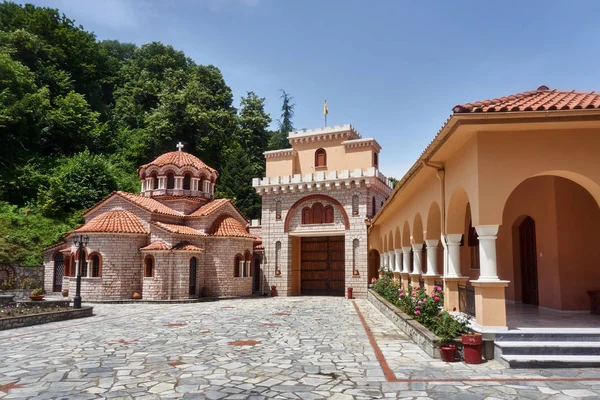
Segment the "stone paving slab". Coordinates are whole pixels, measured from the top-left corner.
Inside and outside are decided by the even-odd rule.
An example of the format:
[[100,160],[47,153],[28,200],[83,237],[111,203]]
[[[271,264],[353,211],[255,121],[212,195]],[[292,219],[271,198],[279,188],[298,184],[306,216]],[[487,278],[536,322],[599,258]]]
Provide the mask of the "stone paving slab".
[[[0,399],[263,399],[267,398],[324,399],[410,398],[415,399],[537,399],[600,398],[600,369],[563,370],[511,370],[493,361],[475,366],[461,363],[447,364],[427,356],[368,302],[360,300],[356,301],[396,381],[388,381],[351,301],[341,298],[304,297],[227,300],[211,303],[160,305],[151,304],[95,305],[95,316],[84,321],[67,321],[0,332]],[[492,379],[514,379],[508,382]]]

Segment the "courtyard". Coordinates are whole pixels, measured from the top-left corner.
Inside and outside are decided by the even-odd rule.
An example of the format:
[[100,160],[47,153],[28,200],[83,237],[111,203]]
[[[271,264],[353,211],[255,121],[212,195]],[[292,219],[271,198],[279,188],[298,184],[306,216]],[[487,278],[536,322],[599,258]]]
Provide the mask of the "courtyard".
[[[0,332],[0,399],[91,399],[95,398],[144,399],[176,398],[191,399],[301,398],[365,399],[370,398],[496,399],[530,398],[537,399],[600,398],[600,369],[509,369],[493,361],[479,365],[447,364],[429,357],[365,300],[349,301],[343,298],[322,297],[262,298],[188,304],[107,304],[95,305],[95,317]],[[372,334],[370,338],[363,326],[359,312]],[[371,339],[379,350],[373,350]]]

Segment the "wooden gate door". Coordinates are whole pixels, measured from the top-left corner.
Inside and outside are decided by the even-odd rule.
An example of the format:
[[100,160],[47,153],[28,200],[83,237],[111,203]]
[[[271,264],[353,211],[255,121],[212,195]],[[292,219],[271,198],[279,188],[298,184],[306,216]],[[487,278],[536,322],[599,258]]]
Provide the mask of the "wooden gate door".
[[54,271],[53,288],[53,292],[59,292],[62,290],[62,286],[64,270],[64,259],[62,253],[58,253],[54,258]]
[[189,266],[189,295],[192,295],[191,296],[196,294],[197,272],[197,260],[194,256],[190,259]]
[[522,304],[539,305],[537,269],[537,258],[536,239],[535,222],[531,217],[527,217],[519,226],[520,254],[521,281],[522,289]]
[[345,280],[345,240],[343,236],[333,236],[331,237],[313,237],[301,239],[301,295],[307,295],[344,296]]

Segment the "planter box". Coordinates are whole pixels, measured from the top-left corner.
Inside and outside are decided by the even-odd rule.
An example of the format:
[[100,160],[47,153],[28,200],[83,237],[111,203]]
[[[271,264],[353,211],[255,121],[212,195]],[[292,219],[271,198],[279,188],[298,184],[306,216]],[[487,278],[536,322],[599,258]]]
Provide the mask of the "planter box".
[[0,295],[10,295],[14,296],[15,300],[29,300],[29,296],[33,290],[29,289],[14,289],[12,290],[4,291],[0,291]]
[[395,306],[390,303],[373,290],[368,290],[368,300],[380,311],[417,344],[425,353],[434,358],[441,359],[440,346],[442,340],[418,322],[408,315],[401,311]]
[[47,323],[51,322],[67,320],[93,316],[93,307],[83,307],[81,309],[69,310],[65,311],[42,313],[40,314],[3,318],[0,319],[0,330],[4,330],[17,328]]

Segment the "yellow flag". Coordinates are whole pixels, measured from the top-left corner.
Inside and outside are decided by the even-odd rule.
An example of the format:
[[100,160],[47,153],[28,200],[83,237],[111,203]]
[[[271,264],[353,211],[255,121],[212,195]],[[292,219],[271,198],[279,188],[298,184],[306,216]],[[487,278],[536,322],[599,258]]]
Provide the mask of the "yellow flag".
[[326,100],[324,102],[323,115],[326,115],[324,116],[328,115],[328,108]]

